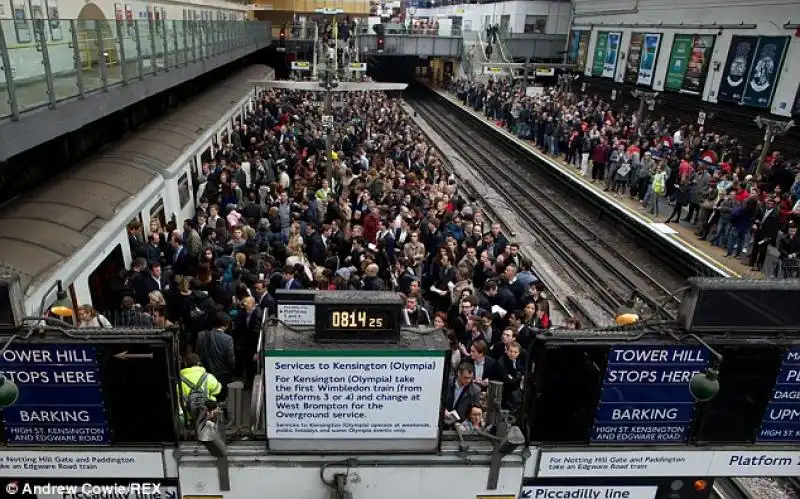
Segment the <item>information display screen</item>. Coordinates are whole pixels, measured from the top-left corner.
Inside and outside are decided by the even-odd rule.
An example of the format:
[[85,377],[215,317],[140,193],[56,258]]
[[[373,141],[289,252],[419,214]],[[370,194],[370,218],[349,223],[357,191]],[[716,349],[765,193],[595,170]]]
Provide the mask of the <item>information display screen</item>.
[[378,331],[383,330],[390,331],[394,329],[394,318],[391,311],[359,306],[332,306],[328,308],[327,313],[326,327],[331,330],[344,330],[348,331],[357,330],[361,330]]
[[760,430],[757,438],[758,442],[774,442],[791,443],[800,442],[800,348],[792,348],[786,353],[771,397],[766,409]]
[[688,438],[695,407],[694,401],[688,387],[691,376],[707,368],[709,354],[704,348],[689,346],[638,346],[615,346],[610,348],[607,366],[594,426],[592,430],[591,441],[597,443],[684,443]]

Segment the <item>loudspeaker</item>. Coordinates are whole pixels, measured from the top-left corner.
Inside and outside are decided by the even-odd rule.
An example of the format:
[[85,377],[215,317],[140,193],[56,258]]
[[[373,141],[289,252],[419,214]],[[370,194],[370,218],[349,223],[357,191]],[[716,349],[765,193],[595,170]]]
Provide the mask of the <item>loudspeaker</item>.
[[372,26],[373,31],[379,36],[383,36],[385,32],[385,29],[383,24],[376,24]]
[[689,278],[690,288],[682,300],[679,313],[679,321],[685,330],[694,333],[757,333],[767,335],[773,335],[795,331],[800,331],[800,309],[797,298],[800,294],[800,279],[776,280],[753,280],[718,278]]

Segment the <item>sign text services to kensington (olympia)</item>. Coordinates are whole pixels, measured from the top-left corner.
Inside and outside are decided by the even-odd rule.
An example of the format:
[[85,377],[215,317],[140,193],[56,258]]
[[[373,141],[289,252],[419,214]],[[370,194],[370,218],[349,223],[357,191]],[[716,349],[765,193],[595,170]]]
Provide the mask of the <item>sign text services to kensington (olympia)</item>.
[[331,351],[270,351],[266,353],[265,368],[267,433],[269,439],[437,439],[445,361],[441,351]]

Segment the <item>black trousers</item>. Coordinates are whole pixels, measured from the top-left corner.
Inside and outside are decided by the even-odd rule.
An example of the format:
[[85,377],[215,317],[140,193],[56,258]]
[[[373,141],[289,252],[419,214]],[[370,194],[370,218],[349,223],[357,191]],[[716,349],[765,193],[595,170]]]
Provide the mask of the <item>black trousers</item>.
[[592,180],[598,180],[598,179],[602,181],[604,179],[606,164],[601,162],[593,162],[592,171],[592,177],[591,175]]
[[762,244],[758,244],[762,238],[755,234],[753,239],[754,243],[753,246],[753,250],[750,255],[750,259],[749,263],[751,267],[755,267],[760,270],[763,266],[767,255],[768,249],[771,244],[771,242],[767,240]]

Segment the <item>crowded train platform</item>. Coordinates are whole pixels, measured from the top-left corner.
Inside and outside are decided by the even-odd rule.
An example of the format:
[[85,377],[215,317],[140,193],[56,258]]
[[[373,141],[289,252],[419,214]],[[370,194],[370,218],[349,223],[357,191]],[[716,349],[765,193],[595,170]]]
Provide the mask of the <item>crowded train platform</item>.
[[[768,252],[778,253],[780,277],[797,277],[799,242],[796,226],[800,220],[800,164],[796,158],[785,157],[778,149],[770,151],[759,171],[760,144],[741,144],[736,137],[719,134],[693,123],[682,123],[656,113],[645,114],[642,123],[636,123],[637,112],[586,93],[565,92],[553,86],[536,95],[526,95],[525,84],[505,78],[495,78],[483,83],[460,78],[449,82],[447,90],[463,104],[504,130],[532,145],[607,196],[636,210],[650,221],[663,223],[691,245],[718,259],[722,264],[738,270],[740,275],[755,277],[763,271]],[[771,266],[767,274],[774,274],[776,266]]]
[[[451,401],[447,409],[466,416],[482,414],[481,388],[486,391],[490,380],[503,382],[506,406],[520,406],[525,352],[537,331],[577,324],[551,325],[547,293],[517,243],[464,199],[439,153],[401,107],[401,101],[382,92],[342,93],[334,98],[334,117],[338,130],[331,142],[332,169],[328,170],[319,96],[309,92],[273,89],[260,92],[254,109],[204,165],[196,185],[197,215],[179,227],[153,219],[147,227],[133,220],[127,230],[134,263],[118,281],[118,310],[98,311],[89,306],[78,307],[78,327],[171,328],[179,332],[182,353],[186,355],[183,374],[193,374],[192,382],[199,381],[203,367],[222,387],[209,394],[224,401],[227,384],[236,379],[251,381],[257,368],[259,337],[264,315],[275,315],[277,289],[395,291],[405,299],[402,320],[408,326],[429,326],[441,329],[450,342],[453,378],[475,380],[476,393]],[[480,417],[465,417],[461,423],[466,430],[480,426]]]

